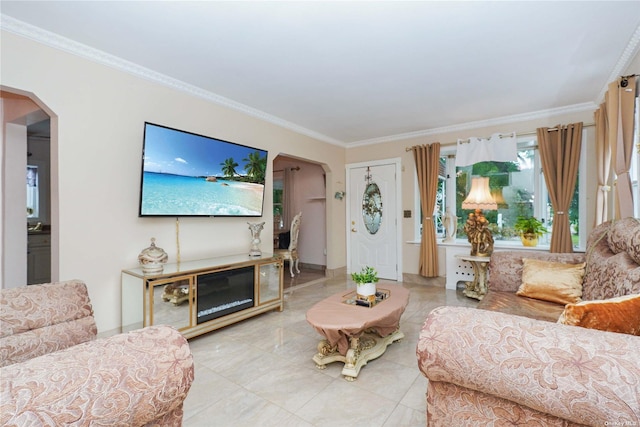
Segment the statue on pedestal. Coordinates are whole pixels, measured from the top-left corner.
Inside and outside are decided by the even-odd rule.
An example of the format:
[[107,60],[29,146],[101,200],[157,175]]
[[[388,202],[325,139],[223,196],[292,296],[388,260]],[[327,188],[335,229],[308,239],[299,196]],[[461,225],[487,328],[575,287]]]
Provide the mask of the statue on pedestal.
[[470,256],[490,256],[493,251],[494,241],[490,230],[488,221],[484,216],[481,211],[477,210],[475,213],[470,213],[464,227],[468,240],[471,245]]
[[471,245],[471,249],[470,256],[477,256],[477,248],[476,237],[477,231],[476,216],[474,212],[468,213],[468,218],[464,226],[464,230],[467,236],[468,240]]
[[477,256],[489,256],[493,253],[494,240],[491,233],[488,220],[482,215],[476,215],[476,228],[475,238],[476,244]]
[[457,220],[458,218],[455,214],[454,216],[448,208],[443,218],[443,223],[445,230],[445,237],[442,243],[455,242],[457,231]]

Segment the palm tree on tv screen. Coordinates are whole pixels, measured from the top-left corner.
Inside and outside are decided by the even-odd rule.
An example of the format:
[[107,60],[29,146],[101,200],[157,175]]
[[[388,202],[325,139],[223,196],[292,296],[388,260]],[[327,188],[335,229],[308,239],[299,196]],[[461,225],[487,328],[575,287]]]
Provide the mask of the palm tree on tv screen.
[[224,162],[220,164],[222,167],[222,171],[226,177],[232,177],[238,174],[237,173],[235,169],[235,168],[239,166],[238,163],[236,163],[232,157],[228,158],[224,161]]
[[244,168],[248,175],[252,178],[254,182],[259,183],[264,183],[265,179],[267,161],[266,157],[260,157],[260,153],[257,151],[249,154],[247,158],[243,159],[243,161],[247,162],[244,167]]

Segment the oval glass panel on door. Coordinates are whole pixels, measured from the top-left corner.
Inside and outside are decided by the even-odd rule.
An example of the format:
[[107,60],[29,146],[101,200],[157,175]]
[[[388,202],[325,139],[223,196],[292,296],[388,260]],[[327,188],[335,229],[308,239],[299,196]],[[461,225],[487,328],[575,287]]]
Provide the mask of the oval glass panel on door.
[[373,182],[368,184],[363,195],[362,208],[362,212],[364,224],[367,230],[371,234],[376,234],[380,228],[382,220],[382,197],[380,189],[376,183]]

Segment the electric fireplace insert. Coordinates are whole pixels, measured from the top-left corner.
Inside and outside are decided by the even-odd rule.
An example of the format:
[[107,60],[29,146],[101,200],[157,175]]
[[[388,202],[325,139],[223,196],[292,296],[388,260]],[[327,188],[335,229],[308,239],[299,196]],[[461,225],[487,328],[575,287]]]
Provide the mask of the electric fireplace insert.
[[240,268],[199,275],[197,281],[197,324],[201,324],[210,320],[225,316],[254,306],[254,266]]

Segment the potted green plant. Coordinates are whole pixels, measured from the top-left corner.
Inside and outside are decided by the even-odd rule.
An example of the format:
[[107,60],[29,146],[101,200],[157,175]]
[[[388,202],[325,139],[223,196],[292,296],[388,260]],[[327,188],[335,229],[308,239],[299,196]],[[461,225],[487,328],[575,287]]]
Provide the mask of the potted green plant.
[[529,217],[519,216],[514,226],[515,231],[519,233],[524,246],[528,246],[532,247],[537,246],[539,237],[543,236],[548,231],[542,222],[534,217]]
[[376,284],[378,281],[377,271],[372,267],[366,266],[359,272],[354,272],[350,275],[357,286],[357,292],[358,296],[364,299],[371,300],[375,300],[376,288]]

